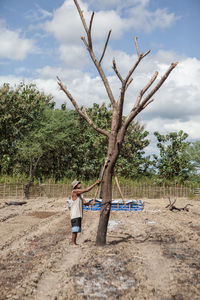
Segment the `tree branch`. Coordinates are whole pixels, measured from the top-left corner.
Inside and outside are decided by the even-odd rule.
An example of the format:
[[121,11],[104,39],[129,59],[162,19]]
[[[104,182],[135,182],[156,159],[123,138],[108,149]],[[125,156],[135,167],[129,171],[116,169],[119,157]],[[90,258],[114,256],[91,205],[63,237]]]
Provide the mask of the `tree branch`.
[[144,54],[142,53],[140,54],[139,48],[137,40],[138,40],[138,39],[137,35],[134,39],[134,41],[135,43],[138,56],[138,57],[142,56],[142,58],[143,58],[150,53],[150,50],[149,50]]
[[155,87],[146,97],[142,102],[141,105],[144,106],[144,105],[157,91],[162,85],[168,77],[172,70],[177,66],[178,62],[174,63],[172,63],[170,67],[168,69],[164,75],[160,80]]
[[133,79],[134,78],[129,78],[129,79],[126,85],[125,89],[126,91],[131,83],[132,83]]
[[[97,71],[98,71],[103,82],[109,98],[111,103],[113,107],[116,107],[116,102],[111,89],[109,83],[103,70],[100,63],[97,59],[93,51],[92,46],[91,30],[93,18],[95,16],[92,14],[90,22],[90,26],[89,30],[85,21],[83,13],[81,10],[77,0],[74,0],[74,2],[77,8],[79,15],[88,38],[88,44],[86,41],[84,37],[81,37],[88,51],[93,62],[96,67]],[[110,35],[111,31],[110,31],[107,39],[107,43],[105,44],[104,51],[100,60],[100,62],[103,58],[104,54],[106,50],[107,45]]]
[[115,58],[113,58],[113,69],[120,80],[122,83],[123,81],[123,79],[117,68]]
[[85,38],[86,37],[81,36],[81,39],[85,45],[88,50],[89,48],[89,46]]
[[118,137],[118,142],[119,144],[122,143],[126,130],[131,122],[136,116],[142,110],[154,100],[150,98],[157,92],[157,91],[162,85],[165,81],[171,72],[177,65],[179,63],[175,62],[177,63],[172,63],[171,65],[164,75],[160,80],[155,87],[146,97],[140,104],[140,102],[143,95],[143,93],[145,93],[155,80],[158,76],[157,71],[154,75],[150,81],[146,86],[140,93],[137,99],[136,103],[131,111],[125,120],[121,128],[120,133]]
[[102,55],[99,61],[99,64],[101,64],[101,62],[104,56],[108,43],[111,33],[112,30],[110,30],[108,34],[106,42],[104,48]]
[[137,40],[138,39],[137,35],[134,39],[134,41],[135,43],[138,56],[139,58],[140,56],[140,54]]
[[158,72],[155,72],[155,73],[151,79],[147,84],[140,92],[139,94],[136,102],[134,108],[138,107],[138,105],[139,105],[142,98],[146,91],[149,89],[156,79],[158,75]]
[[124,82],[125,86],[126,84],[133,73],[139,64],[143,57],[141,56],[139,56],[136,62],[133,67],[132,67],[128,73],[128,74],[125,79]]
[[109,132],[98,127],[97,127],[89,117],[87,114],[85,107],[83,107],[85,118],[85,119],[91,127],[97,131],[98,132],[104,135],[109,138],[110,134]]
[[[131,68],[126,77],[125,80],[122,81],[122,85],[120,99],[118,101],[120,113],[121,116],[123,114],[123,110],[124,100],[125,93],[128,87],[132,81],[131,76],[139,64],[142,59],[147,55],[149,54],[150,50],[148,50],[145,54],[141,53],[140,55],[140,53],[137,40],[138,39],[137,35],[134,40],[135,42],[137,52],[138,56],[138,58],[136,62],[132,68]],[[119,72],[118,73],[119,75]]]
[[154,101],[154,99],[151,99],[149,100],[144,104],[143,109],[147,107],[148,105]]
[[74,0],[74,2],[76,6],[78,11],[81,18],[82,23],[83,23],[84,28],[87,35],[88,36],[89,31],[85,20],[84,17],[83,13],[79,5],[77,0]]
[[91,16],[89,28],[88,35],[88,37],[89,46],[92,50],[92,41],[91,34],[92,24],[94,16],[94,11]]
[[61,90],[65,93],[75,108],[78,113],[86,120],[91,127],[92,127],[98,132],[109,138],[110,134],[109,132],[100,128],[96,126],[88,116],[85,109],[84,108],[84,112],[80,109],[77,103],[66,87],[63,84],[59,77],[57,77],[58,81],[58,85],[59,85]]

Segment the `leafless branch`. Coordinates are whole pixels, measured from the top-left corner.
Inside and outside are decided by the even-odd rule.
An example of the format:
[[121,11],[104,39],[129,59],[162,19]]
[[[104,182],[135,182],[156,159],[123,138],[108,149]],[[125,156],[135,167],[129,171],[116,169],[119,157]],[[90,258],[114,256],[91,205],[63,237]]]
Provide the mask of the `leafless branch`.
[[89,46],[92,50],[92,41],[91,34],[92,24],[94,16],[94,11],[91,16],[89,28],[88,35],[88,37]]
[[122,83],[123,81],[123,79],[117,68],[115,58],[113,58],[113,69],[120,80]]
[[79,5],[77,0],[74,0],[74,2],[76,6],[78,11],[81,18],[81,20],[83,24],[85,31],[87,34],[88,37],[88,29],[84,16],[82,11]]
[[147,107],[148,105],[154,101],[154,99],[149,99],[151,100],[147,100],[149,101],[145,103],[143,107],[143,109]]
[[75,108],[78,113],[86,120],[91,127],[92,127],[98,132],[109,138],[110,134],[109,132],[100,128],[95,125],[93,121],[89,118],[85,109],[83,109],[83,111],[80,109],[77,103],[68,90],[63,84],[59,77],[57,77],[58,81],[58,85],[59,85],[61,90],[65,93]]
[[108,34],[106,42],[104,48],[102,55],[99,61],[99,64],[101,64],[101,62],[104,56],[108,43],[111,33],[112,30],[110,30]]
[[144,95],[148,89],[149,89],[156,79],[158,75],[158,72],[155,72],[155,73],[151,79],[148,83],[142,90],[142,95]]
[[[118,142],[119,144],[122,142],[127,128],[131,122],[136,116],[139,112],[143,110],[150,102],[152,102],[151,98],[162,85],[165,81],[171,72],[176,66],[179,63],[172,63],[171,65],[164,75],[160,80],[155,87],[146,97],[140,104],[141,97],[140,93],[136,102],[140,103],[138,106],[134,106],[133,108],[125,120],[121,128],[120,133],[118,137]],[[156,78],[157,77],[157,73],[155,73],[151,80],[143,90],[145,90],[145,91],[151,86],[153,82]]]
[[[128,87],[130,83],[130,80],[131,76],[137,67],[140,62],[142,58],[141,56],[139,57],[138,58],[136,62],[129,72],[125,79],[125,80],[122,81],[122,85],[121,90],[120,97],[118,101],[119,109],[119,111],[120,117],[123,113],[124,98],[125,92]],[[128,86],[127,85],[128,83]]]
[[140,92],[139,94],[136,102],[134,108],[137,108],[140,103],[141,100],[146,91],[149,89],[156,79],[158,75],[158,72],[155,72],[155,73],[148,83],[147,84]]
[[133,80],[133,78],[129,78],[129,79],[126,85],[125,90],[127,90],[127,89],[132,82]]
[[[151,51],[149,49],[145,54],[141,53],[140,55],[140,53],[137,40],[138,38],[139,37],[135,37],[134,42],[135,40],[136,50],[137,50],[138,58],[136,62],[130,70],[127,75],[125,79],[122,82],[122,77],[120,78],[119,76],[120,74],[118,70],[114,68],[115,72],[120,79],[122,83],[120,98],[118,101],[119,109],[119,111],[120,117],[123,113],[123,108],[124,102],[125,92],[129,86],[132,81],[131,77],[133,73],[139,64],[142,59]],[[139,96],[136,103],[141,101],[142,96],[143,95]],[[135,111],[135,106],[134,109]],[[138,111],[139,113],[139,110]]]
[[91,33],[92,23],[94,15],[92,14],[90,21],[89,30],[86,23],[83,13],[81,10],[77,0],[74,0],[74,2],[77,8],[79,15],[88,38],[88,44],[84,37],[81,37],[85,45],[96,68],[99,73],[104,84],[104,86],[106,90],[111,103],[113,107],[116,107],[116,102],[113,94],[108,81],[104,72],[102,68],[100,63],[105,53],[108,41],[110,36],[111,30],[109,32],[108,36],[100,62],[97,59],[93,51],[92,46],[92,42]]
[[132,67],[128,73],[128,74],[125,79],[124,81],[125,85],[126,85],[126,84],[133,73],[139,64],[142,59],[142,56],[138,57],[138,58],[136,62],[133,67]]
[[134,39],[134,41],[135,43],[138,56],[139,58],[140,56],[140,54],[137,40],[138,39],[137,35]]
[[177,66],[178,62],[174,63],[171,64],[171,65],[164,75],[159,81],[155,87],[146,97],[142,102],[141,105],[143,106],[157,91],[162,85],[168,77],[172,70]]
[[146,53],[142,55],[143,58],[149,54],[151,50],[149,49]]
[[138,43],[137,41],[138,39],[137,35],[134,39],[134,41],[135,43],[138,56],[139,58],[141,56],[143,58],[150,53],[150,50],[148,50],[145,54],[141,53],[140,54]]

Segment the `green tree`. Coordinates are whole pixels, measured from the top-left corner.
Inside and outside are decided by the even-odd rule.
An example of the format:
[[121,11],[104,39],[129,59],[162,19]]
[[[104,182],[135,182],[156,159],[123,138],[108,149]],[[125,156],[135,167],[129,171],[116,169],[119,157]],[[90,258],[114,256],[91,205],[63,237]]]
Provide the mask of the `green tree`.
[[[73,171],[76,177],[87,180],[98,176],[100,169],[104,162],[105,156],[107,152],[107,141],[106,136],[100,135],[89,126],[77,112],[74,112],[74,129],[71,130],[73,143],[72,142],[73,151],[73,155],[71,158]],[[116,170],[117,174],[128,178],[135,178],[141,175],[144,175],[149,165],[149,157],[144,157],[144,149],[149,143],[147,138],[148,132],[144,131],[144,127],[137,122],[135,124],[133,121],[127,131],[118,162],[116,166]],[[87,114],[98,126],[107,130],[110,128],[112,115],[111,109],[104,104],[100,105],[93,103],[93,107],[87,109]]]
[[[89,126],[80,116],[77,112],[74,112],[74,123],[75,127],[74,132],[72,130],[72,138],[73,142],[72,144],[73,150],[72,164],[73,170],[78,177],[86,180],[91,179],[98,176],[101,166],[103,165],[107,149],[107,140],[105,136],[100,135]],[[111,113],[104,103],[101,107],[97,104],[93,104],[92,108],[87,108],[87,113],[90,117],[92,121],[96,120],[96,123],[103,128],[107,129],[110,125],[111,119]]]
[[17,143],[18,169],[19,173],[19,169],[29,175],[29,181],[25,188],[25,194],[28,199],[29,190],[33,182],[35,174],[39,176],[37,177],[42,177],[43,173],[47,176],[51,175],[57,180],[62,177],[65,169],[61,162],[65,161],[63,158],[66,153],[70,152],[71,148],[70,143],[70,128],[71,118],[69,118],[69,112],[66,110],[52,110],[48,109],[44,111],[43,118],[39,128],[33,130]]
[[24,83],[20,83],[17,87],[13,88],[8,84],[4,84],[0,89],[0,172],[8,173],[12,173],[12,168],[15,163],[16,151],[16,145],[20,139],[22,139],[25,135],[38,128],[39,124],[43,118],[43,113],[46,107],[52,108],[54,107],[54,103],[51,96],[47,96],[43,93],[38,91],[38,90],[34,84],[26,85]]
[[182,181],[188,179],[190,172],[192,168],[187,150],[188,146],[191,143],[185,141],[189,135],[181,130],[178,132],[172,132],[162,136],[159,132],[154,132],[158,142],[157,146],[160,152],[160,156],[154,155],[154,159],[153,163],[155,167],[156,167],[158,171],[158,175],[164,180],[171,180],[176,179]]
[[144,125],[140,125],[138,121],[137,123],[132,122],[129,127],[126,133],[119,158],[116,164],[117,175],[118,174],[124,177],[134,179],[139,177],[148,175],[148,170],[150,163],[150,156],[145,157],[145,153],[144,148],[149,145],[149,141],[147,138],[149,132],[144,130]]
[[198,171],[199,173],[200,167],[200,141],[198,141],[191,143],[188,147],[188,149],[187,149],[192,163],[197,173]]

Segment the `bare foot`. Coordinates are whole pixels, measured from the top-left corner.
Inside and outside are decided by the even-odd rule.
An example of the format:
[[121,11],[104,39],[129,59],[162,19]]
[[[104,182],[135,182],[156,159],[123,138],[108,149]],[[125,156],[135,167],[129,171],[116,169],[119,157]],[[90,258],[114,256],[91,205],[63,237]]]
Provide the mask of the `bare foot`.
[[70,246],[80,246],[76,243],[72,243],[71,241]]

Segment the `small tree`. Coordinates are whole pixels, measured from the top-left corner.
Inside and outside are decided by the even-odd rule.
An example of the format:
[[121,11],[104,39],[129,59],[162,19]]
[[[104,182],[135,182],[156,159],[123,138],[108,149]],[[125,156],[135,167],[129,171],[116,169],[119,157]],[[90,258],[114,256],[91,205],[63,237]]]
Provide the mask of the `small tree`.
[[34,179],[35,174],[40,160],[44,152],[41,145],[41,142],[39,141],[37,132],[31,132],[31,134],[27,136],[26,136],[24,140],[19,142],[17,146],[18,151],[17,154],[19,160],[23,160],[23,161],[27,162],[27,166],[29,166],[29,180],[27,184],[25,185],[24,190],[25,198],[27,199],[29,198],[30,188],[32,186]]
[[187,152],[188,147],[190,143],[185,141],[188,136],[188,134],[182,131],[176,132],[172,132],[165,135],[161,135],[158,131],[154,133],[158,141],[157,146],[160,152],[160,156],[154,155],[154,165],[157,169],[159,175],[163,181],[169,180],[173,180],[175,178],[181,181],[186,180],[189,176],[190,172],[192,168],[189,155]]
[[200,167],[200,141],[196,141],[196,142],[191,143],[189,146],[187,150],[190,157],[190,159],[193,165],[197,172],[198,173],[199,173]]
[[104,57],[111,33],[110,29],[101,57],[98,59],[94,53],[93,46],[92,35],[91,35],[94,16],[94,12],[92,13],[89,25],[87,25],[82,11],[77,0],[73,0],[76,6],[86,34],[87,38],[81,37],[82,40],[102,80],[112,107],[112,119],[110,131],[98,127],[95,122],[90,119],[85,109],[80,107],[67,88],[63,85],[62,81],[58,78],[58,83],[61,89],[70,100],[79,114],[97,131],[107,137],[108,143],[106,163],[106,167],[103,178],[104,183],[102,193],[103,200],[96,240],[96,244],[102,246],[106,244],[106,240],[107,228],[110,214],[110,210],[112,198],[112,178],[115,165],[118,158],[127,129],[135,117],[153,101],[152,97],[163,84],[173,69],[176,67],[177,63],[172,63],[169,68],[163,76],[146,96],[144,96],[155,81],[158,75],[158,72],[155,73],[145,87],[138,94],[136,101],[127,117],[123,121],[123,112],[125,96],[126,92],[132,81],[131,77],[141,61],[149,54],[150,50],[145,53],[140,53],[137,41],[137,37],[134,39],[138,57],[134,65],[130,69],[126,77],[123,78],[118,69],[115,59],[113,59],[113,69],[121,84],[120,93],[118,99],[115,99],[109,83],[101,64]]
[[[47,109],[43,114],[43,120],[38,128],[32,131],[28,134],[21,140],[17,144],[17,157],[19,162],[21,162],[21,169],[26,171],[29,175],[29,180],[24,189],[25,197],[28,198],[29,196],[29,190],[32,185],[39,166],[43,163],[46,162],[48,170],[53,170],[53,161],[49,159],[49,156],[56,153],[54,159],[58,165],[57,160],[59,160],[61,153],[65,150],[65,146],[68,141],[69,145],[69,135],[70,129],[68,125],[72,121],[66,117],[68,117],[68,111],[57,110]],[[56,173],[55,171],[54,176],[58,177],[60,169],[56,168]],[[41,169],[39,174],[42,174]]]
[[3,84],[0,88],[0,173],[12,174],[13,168],[16,163],[16,146],[19,141],[23,140],[25,136],[30,134],[33,131],[37,129],[40,124],[43,117],[44,110],[47,108],[53,108],[55,103],[52,100],[52,96],[46,95],[38,90],[34,84],[25,85],[22,81],[17,87],[13,88],[8,84]]

